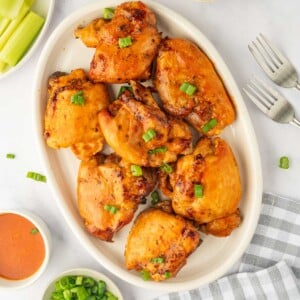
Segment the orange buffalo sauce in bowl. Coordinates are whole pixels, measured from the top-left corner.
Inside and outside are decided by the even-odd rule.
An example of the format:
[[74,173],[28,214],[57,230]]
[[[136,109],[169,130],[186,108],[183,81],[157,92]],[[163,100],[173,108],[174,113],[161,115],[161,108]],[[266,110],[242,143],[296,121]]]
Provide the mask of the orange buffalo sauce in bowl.
[[29,213],[10,211],[5,212],[0,212],[0,287],[11,287],[15,288],[25,286],[35,281],[45,268],[49,258],[49,232],[42,220],[36,216]]

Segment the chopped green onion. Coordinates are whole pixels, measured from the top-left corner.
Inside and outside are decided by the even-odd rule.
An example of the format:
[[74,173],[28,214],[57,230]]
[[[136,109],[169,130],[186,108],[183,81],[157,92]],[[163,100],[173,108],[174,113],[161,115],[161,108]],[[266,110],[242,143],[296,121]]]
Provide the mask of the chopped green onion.
[[205,133],[209,132],[210,130],[216,126],[218,122],[216,118],[214,118],[209,121],[202,127],[202,131]]
[[14,159],[15,158],[15,154],[9,153],[7,155],[6,153],[6,158],[10,159]]
[[151,199],[152,197],[151,204],[153,205],[157,204],[160,200],[159,195],[157,191],[153,191],[151,194]]
[[116,206],[112,205],[104,205],[104,210],[105,210],[113,214],[116,214],[118,210],[118,208]]
[[107,8],[109,7],[105,8],[104,7],[103,18],[106,20],[111,20],[114,16],[114,9],[112,8]]
[[45,177],[44,175],[34,172],[30,171],[28,172],[26,177],[32,179],[36,181],[45,182],[47,181],[46,175]]
[[152,149],[148,151],[148,154],[152,155],[153,154],[163,153],[167,152],[167,147],[163,146],[161,147],[157,147],[159,148]]
[[164,172],[169,174],[173,172],[173,170],[172,166],[171,166],[167,163],[163,163],[163,165],[161,165],[160,169]]
[[104,300],[118,300],[118,298],[108,290],[105,282],[101,280],[97,281],[92,278],[88,277],[80,276],[65,276],[55,283],[55,291],[52,292],[50,300],[99,300],[97,299]]
[[83,93],[83,91],[80,91],[71,96],[71,102],[72,104],[81,105],[81,106],[84,105],[85,101]]
[[180,91],[182,91],[191,96],[196,92],[197,88],[197,87],[187,82],[183,82],[185,83],[182,83],[180,87]]
[[77,276],[76,279],[75,284],[77,285],[81,285],[83,281],[83,276]]
[[289,169],[289,158],[285,156],[281,156],[283,157],[280,157],[279,163],[279,167],[283,169]]
[[103,296],[106,290],[106,283],[104,281],[100,280],[98,283],[98,294],[99,296]]
[[143,280],[147,281],[151,278],[150,273],[150,272],[146,270],[142,270],[141,273],[141,277],[142,275]]
[[118,43],[119,43],[119,47],[122,48],[124,48],[132,45],[132,39],[129,35],[129,37],[119,38]]
[[35,234],[39,233],[39,232],[38,228],[34,228],[31,230],[31,234],[35,235]]
[[151,261],[153,263],[164,263],[164,261],[165,261],[163,257],[155,257],[157,258],[152,258]]
[[142,168],[138,165],[131,165],[130,170],[131,168],[131,172],[133,176],[142,176],[143,172],[142,173]]
[[195,184],[194,187],[194,194],[196,198],[200,198],[203,197],[203,185],[199,184]]
[[105,296],[108,298],[101,298],[105,300],[105,299],[108,300],[118,300],[118,298],[110,292],[108,291],[106,291]]
[[153,129],[148,129],[143,135],[142,137],[145,142],[148,142],[152,140],[156,135],[156,131]]
[[170,272],[168,271],[166,271],[164,275],[166,279],[167,278],[170,278]]
[[133,90],[131,86],[121,86],[121,87],[118,94],[117,98],[118,98],[122,95],[125,90],[127,90],[131,92],[132,94],[133,92]]

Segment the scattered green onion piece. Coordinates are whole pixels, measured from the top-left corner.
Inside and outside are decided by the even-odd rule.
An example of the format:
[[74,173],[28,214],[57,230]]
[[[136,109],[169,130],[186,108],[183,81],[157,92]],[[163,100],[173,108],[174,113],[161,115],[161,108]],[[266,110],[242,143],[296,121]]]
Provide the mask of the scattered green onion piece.
[[133,176],[142,176],[143,172],[142,173],[142,168],[138,165],[131,165],[130,170],[131,168],[131,172]]
[[151,200],[152,198],[151,203],[152,205],[156,205],[160,200],[159,195],[157,191],[153,191],[151,194]]
[[170,278],[170,272],[168,271],[166,271],[164,275],[166,279],[167,277],[167,279]]
[[132,39],[129,35],[129,37],[119,38],[118,43],[119,43],[119,47],[121,48],[125,48],[131,46],[132,44]]
[[118,210],[118,208],[116,206],[112,205],[104,205],[104,209],[109,212],[113,214],[116,214]]
[[15,158],[15,154],[9,153],[7,155],[6,153],[6,158],[9,159],[14,159]]
[[167,163],[163,163],[163,165],[161,165],[160,169],[164,172],[169,174],[173,172],[173,170],[172,166],[171,166]]
[[199,184],[195,184],[194,187],[194,195],[196,198],[200,198],[203,197],[203,185]]
[[148,142],[152,140],[156,135],[156,131],[153,129],[148,129],[143,135],[142,137],[145,142]]
[[112,8],[107,8],[109,7],[105,8],[104,7],[103,18],[106,20],[111,20],[114,16],[114,9]]
[[157,258],[152,258],[151,261],[153,263],[164,263],[164,261],[165,261],[163,257],[155,257]]
[[36,181],[42,182],[46,182],[47,180],[46,176],[43,175],[35,172],[29,171],[31,172],[28,172],[26,177],[32,179]]
[[209,132],[210,130],[216,126],[218,122],[217,119],[214,118],[212,119],[205,124],[202,128],[202,131],[205,133]]
[[141,273],[142,279],[146,281],[147,281],[151,278],[150,273],[150,272],[146,270],[142,270]]
[[68,300],[72,298],[72,292],[69,290],[64,290],[63,293],[64,299],[68,299]]
[[196,92],[197,88],[197,87],[187,82],[183,82],[185,83],[182,83],[180,87],[180,91],[182,91],[186,93],[186,94],[191,96]]
[[159,148],[152,149],[148,151],[148,154],[152,155],[153,154],[163,153],[167,152],[167,147],[163,146],[161,147],[157,147]]
[[39,233],[39,232],[38,228],[34,228],[31,230],[31,234],[35,235],[35,234]]
[[125,90],[127,90],[132,93],[133,93],[133,90],[131,86],[121,86],[121,87],[118,94],[117,98],[118,98],[122,95]]
[[280,157],[279,163],[279,167],[283,169],[289,169],[289,158],[287,156],[284,156]]
[[100,280],[98,283],[98,294],[99,296],[103,296],[106,290],[106,283],[104,281]]
[[77,105],[82,105],[80,106],[84,105],[85,101],[83,93],[83,91],[80,91],[71,96],[71,103]]

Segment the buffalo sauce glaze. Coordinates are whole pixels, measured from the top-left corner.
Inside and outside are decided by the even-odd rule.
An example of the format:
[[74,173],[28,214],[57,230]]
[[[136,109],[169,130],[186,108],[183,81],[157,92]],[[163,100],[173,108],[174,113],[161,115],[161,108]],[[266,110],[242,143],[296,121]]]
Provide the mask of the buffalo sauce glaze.
[[24,279],[34,274],[40,267],[45,257],[45,245],[42,237],[36,226],[27,219],[19,215],[11,213],[0,214],[0,277],[13,280],[19,280]]

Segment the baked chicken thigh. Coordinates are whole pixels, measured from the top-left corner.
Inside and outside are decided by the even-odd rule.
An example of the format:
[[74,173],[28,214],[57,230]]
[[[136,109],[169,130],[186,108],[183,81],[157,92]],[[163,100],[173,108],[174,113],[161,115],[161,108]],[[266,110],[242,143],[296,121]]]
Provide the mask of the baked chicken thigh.
[[176,216],[155,208],[151,208],[142,212],[136,219],[132,227],[129,235],[127,241],[125,253],[126,267],[130,270],[134,269],[143,272],[145,276],[151,278],[156,281],[161,281],[176,276],[177,272],[185,265],[187,257],[198,247],[201,241],[199,233],[191,223],[180,216]]
[[68,74],[58,72],[53,74],[49,79],[48,90],[48,101],[45,116],[45,125],[44,134],[48,146],[55,149],[70,147],[80,160],[86,160],[102,149],[105,142],[98,121],[98,114],[100,110],[108,106],[109,102],[109,98],[106,86],[103,84],[95,84],[88,80],[87,75],[83,69],[77,69]]
[[187,124],[182,121],[172,118],[168,118],[166,114],[161,110],[153,98],[149,89],[136,82],[131,81],[131,85],[133,89],[133,94],[127,90],[106,109],[102,110],[99,114],[99,121],[101,129],[107,142],[114,150],[119,155],[131,163],[143,166],[159,167],[165,163],[176,161],[178,155],[191,152],[192,135]]
[[107,156],[99,154],[88,161],[82,162],[79,169],[77,191],[79,212],[84,220],[87,230],[95,236],[105,241],[112,241],[113,235],[131,221],[137,208],[143,197],[149,194],[156,184],[155,175],[150,169],[142,168],[142,176],[133,176],[131,169],[131,165],[114,154]]
[[205,232],[218,236],[227,236],[239,225],[241,220],[238,208],[241,196],[241,184],[239,170],[234,156],[228,144],[220,138],[211,139],[204,137],[198,143],[192,154],[181,157],[174,168],[174,172],[170,174],[160,172],[160,189],[168,196],[172,199],[172,207],[176,213],[194,221],[201,225],[201,229]]
[[154,14],[144,3],[139,1],[135,2],[125,2],[116,7],[112,20],[106,22],[100,19],[93,21],[84,28],[80,28],[75,31],[75,36],[81,39],[89,47],[96,47],[96,51],[90,65],[90,70],[89,74],[91,79],[96,82],[119,83],[129,82],[129,80],[144,80],[149,79],[151,72],[151,65],[153,60],[157,53],[159,44],[161,40],[161,36],[156,26],[156,18]]
[[232,123],[235,118],[235,113],[233,105],[228,95],[222,82],[209,58],[192,42],[184,39],[171,39],[167,38],[162,41],[159,49],[155,77],[155,86],[162,100],[164,108],[168,113],[175,116],[184,118],[201,133],[210,136],[219,134],[224,127]]

